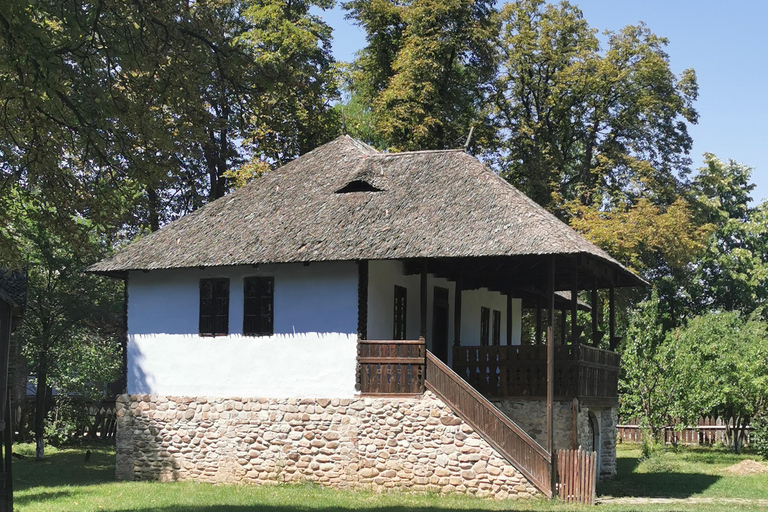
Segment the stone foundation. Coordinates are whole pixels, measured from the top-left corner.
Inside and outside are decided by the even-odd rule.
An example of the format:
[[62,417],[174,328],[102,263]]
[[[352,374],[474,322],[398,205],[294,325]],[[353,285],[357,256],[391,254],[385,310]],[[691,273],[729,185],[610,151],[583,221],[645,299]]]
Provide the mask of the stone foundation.
[[[577,447],[598,451],[599,463],[599,476],[602,480],[616,476],[616,459],[617,413],[616,408],[591,408],[581,405],[578,410],[576,422],[577,423],[576,440]],[[495,405],[542,446],[546,446],[546,400],[494,400]],[[555,401],[553,405],[554,449],[573,449],[573,402]],[[599,443],[596,447],[591,438],[590,425],[590,414],[599,434]]]
[[428,392],[419,398],[290,399],[253,399],[122,395],[117,402],[118,419],[116,475],[119,480],[191,480],[206,482],[239,482],[261,484],[309,481],[340,488],[406,489],[444,493],[459,492],[499,498],[531,497],[540,494],[533,485],[433,394]]

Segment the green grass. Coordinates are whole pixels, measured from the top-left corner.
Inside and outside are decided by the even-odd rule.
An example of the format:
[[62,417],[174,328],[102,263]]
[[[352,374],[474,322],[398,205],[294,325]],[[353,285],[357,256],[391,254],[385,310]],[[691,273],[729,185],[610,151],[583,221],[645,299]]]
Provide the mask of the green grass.
[[[546,511],[591,510],[611,512],[718,511],[723,509],[723,504],[601,505],[597,508],[568,506],[544,500],[512,501],[499,501],[462,495],[440,496],[432,494],[355,492],[328,489],[313,485],[294,485],[266,486],[198,484],[187,482],[169,483],[147,482],[114,482],[114,449],[91,445],[91,458],[87,464],[84,460],[85,448],[57,449],[48,447],[45,461],[35,462],[33,446],[17,445],[14,452],[26,455],[26,459],[14,459],[15,503],[17,512],[70,511],[150,512],[239,512],[254,511],[277,512],[340,512],[356,510],[379,512],[486,510]],[[768,478],[725,476],[718,471],[742,459],[724,452],[692,451],[663,455],[664,470],[659,474],[649,472],[657,462],[639,461],[639,449],[620,448],[620,476],[613,482],[601,485],[598,492],[619,496],[663,495],[657,489],[687,489],[678,496],[767,498]],[[728,508],[746,512],[758,511],[766,508],[748,504],[728,504]],[[676,480],[677,484],[668,485],[668,480]]]
[[715,448],[683,447],[678,450],[668,449],[662,450],[643,460],[639,445],[619,445],[617,453],[618,457],[618,476],[613,480],[598,485],[598,495],[631,497],[716,498],[768,499],[768,474],[736,475],[728,473],[725,469],[746,459],[759,458],[751,454],[734,454],[723,448]]

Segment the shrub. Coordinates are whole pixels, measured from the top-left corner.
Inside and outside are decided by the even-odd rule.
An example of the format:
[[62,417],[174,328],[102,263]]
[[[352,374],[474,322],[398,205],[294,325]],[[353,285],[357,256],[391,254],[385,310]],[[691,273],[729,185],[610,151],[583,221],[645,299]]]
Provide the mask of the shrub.
[[757,454],[768,460],[768,415],[764,415],[753,420],[753,433],[751,443]]

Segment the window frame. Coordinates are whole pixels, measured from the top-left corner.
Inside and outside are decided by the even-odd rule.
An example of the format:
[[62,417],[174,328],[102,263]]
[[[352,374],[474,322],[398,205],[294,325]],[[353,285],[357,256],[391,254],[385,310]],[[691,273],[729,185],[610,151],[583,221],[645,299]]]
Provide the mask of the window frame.
[[[217,337],[229,335],[229,314],[230,282],[230,278],[201,278],[199,281],[199,318],[198,335],[206,337]],[[205,301],[211,301],[208,305]]]
[[493,309],[492,314],[492,320],[491,341],[492,345],[497,346],[501,346],[501,311]]
[[480,342],[481,346],[488,346],[490,341],[490,308],[481,305],[480,322]]
[[[256,337],[270,336],[274,335],[274,276],[248,276],[243,279],[243,325],[242,332],[243,336]],[[249,297],[249,284],[254,282],[258,283],[256,286],[257,293]],[[265,288],[262,283],[268,283]]]

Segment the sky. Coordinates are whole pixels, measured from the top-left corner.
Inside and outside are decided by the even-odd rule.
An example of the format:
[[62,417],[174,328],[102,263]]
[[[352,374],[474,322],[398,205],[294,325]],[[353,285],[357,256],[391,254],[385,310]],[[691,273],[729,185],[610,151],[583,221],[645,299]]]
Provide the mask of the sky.
[[[768,118],[768,2],[753,0],[734,0],[730,2],[704,0],[571,0],[582,10],[589,25],[601,32],[606,30],[617,31],[625,26],[643,21],[652,32],[669,40],[667,50],[672,71],[678,75],[685,69],[692,68],[696,71],[699,87],[699,97],[695,105],[699,115],[698,125],[688,126],[694,143],[691,153],[694,168],[703,166],[703,152],[713,153],[722,160],[731,159],[754,168],[752,178],[757,185],[752,194],[755,205],[768,198],[768,130],[765,123]],[[349,61],[354,58],[354,53],[365,45],[365,33],[344,18],[343,10],[337,7],[322,14],[334,30],[333,52],[337,60]]]

